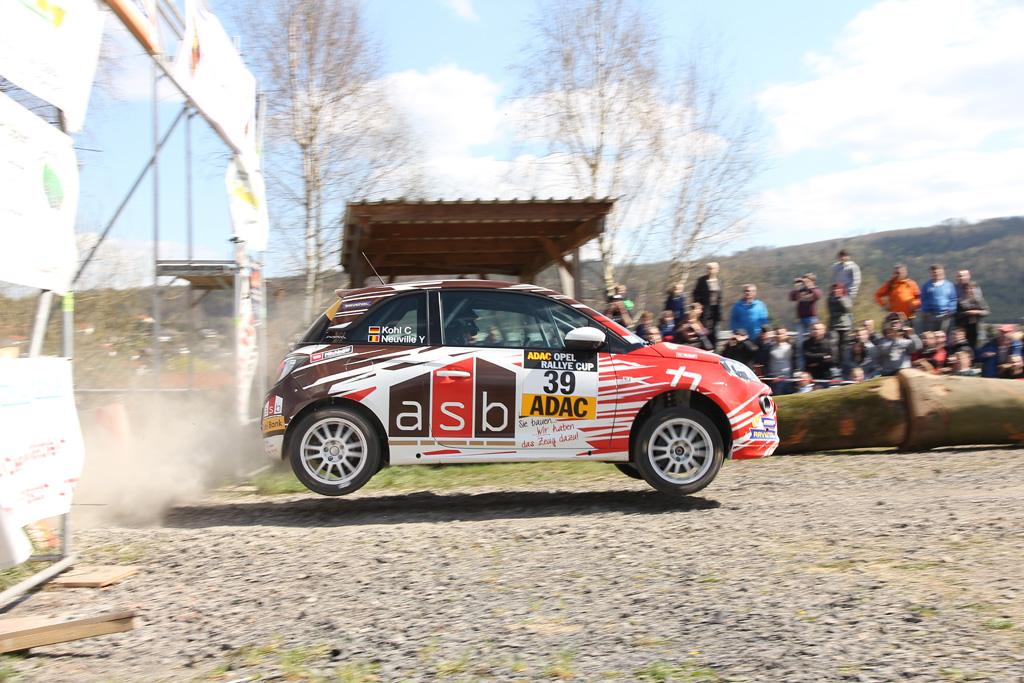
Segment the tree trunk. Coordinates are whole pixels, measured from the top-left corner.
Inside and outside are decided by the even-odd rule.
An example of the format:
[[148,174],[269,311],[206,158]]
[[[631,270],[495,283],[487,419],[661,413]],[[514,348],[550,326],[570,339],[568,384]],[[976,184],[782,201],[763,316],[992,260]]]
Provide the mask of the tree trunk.
[[874,447],[897,447],[903,450],[921,450],[941,446],[1015,444],[1024,441],[1024,381],[934,375],[915,370],[904,370],[896,377],[877,378],[860,384],[819,391],[777,397],[780,446],[776,453],[787,454]]

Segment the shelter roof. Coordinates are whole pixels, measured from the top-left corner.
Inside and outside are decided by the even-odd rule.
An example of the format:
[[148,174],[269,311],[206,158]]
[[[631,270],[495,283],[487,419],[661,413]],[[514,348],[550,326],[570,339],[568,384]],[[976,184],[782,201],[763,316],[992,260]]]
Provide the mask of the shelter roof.
[[352,202],[347,205],[341,263],[358,283],[369,272],[363,252],[382,277],[449,274],[454,275],[497,274],[529,278],[556,261],[565,266],[564,256],[603,233],[605,217],[614,205],[614,198],[567,199],[418,201],[394,200]]

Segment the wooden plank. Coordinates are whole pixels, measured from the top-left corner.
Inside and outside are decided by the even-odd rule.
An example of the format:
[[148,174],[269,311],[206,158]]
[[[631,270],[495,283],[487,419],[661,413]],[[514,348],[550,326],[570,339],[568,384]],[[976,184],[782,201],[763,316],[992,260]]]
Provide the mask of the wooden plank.
[[105,587],[138,571],[139,567],[131,566],[109,566],[83,565],[67,571],[50,582],[53,585],[65,587]]
[[0,653],[25,650],[36,647],[131,630],[135,628],[136,613],[131,611],[102,614],[94,617],[68,620],[57,617],[24,617],[0,620]]
[[615,200],[592,200],[585,203],[552,200],[498,205],[478,204],[420,204],[416,203],[366,206],[351,205],[347,206],[348,223],[352,223],[354,217],[368,216],[373,222],[410,221],[472,222],[492,220],[583,220],[608,214]]

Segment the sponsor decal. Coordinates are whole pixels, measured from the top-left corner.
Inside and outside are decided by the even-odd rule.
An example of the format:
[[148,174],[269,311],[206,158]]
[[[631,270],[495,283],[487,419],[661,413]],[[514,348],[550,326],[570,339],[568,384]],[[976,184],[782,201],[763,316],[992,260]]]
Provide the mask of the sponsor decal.
[[[412,437],[432,436],[442,443],[466,439],[514,439],[516,429],[515,416],[516,372],[481,359],[466,358],[392,386],[389,397],[389,434],[393,436]],[[452,376],[444,373],[455,371],[466,376]]]
[[275,415],[281,415],[283,410],[283,400],[277,396],[271,396],[268,400],[264,407],[263,416],[265,418]]
[[596,352],[525,351],[523,365],[525,370],[520,415],[526,417],[551,417],[563,419],[595,419],[597,410],[598,384],[598,365]]
[[340,348],[311,354],[310,359],[310,363],[316,363],[324,360],[328,360],[351,353],[353,349],[352,345]]
[[678,358],[695,359],[699,358],[698,354],[686,352],[676,352],[675,356]]
[[596,417],[597,397],[581,397],[529,394],[524,394],[523,398],[522,409],[523,414],[529,416],[544,416],[567,419],[592,419]]
[[270,417],[262,421],[262,430],[266,432],[285,429],[285,424],[283,416],[276,416],[274,417]]
[[776,425],[776,419],[758,415],[752,419],[749,433],[751,440],[774,440],[777,438]]
[[264,441],[265,449],[265,453],[268,455],[277,457],[279,454],[279,450],[277,445],[275,442],[268,440]]
[[370,307],[374,303],[370,300],[362,300],[364,301],[347,302],[342,305],[343,310],[364,309]]

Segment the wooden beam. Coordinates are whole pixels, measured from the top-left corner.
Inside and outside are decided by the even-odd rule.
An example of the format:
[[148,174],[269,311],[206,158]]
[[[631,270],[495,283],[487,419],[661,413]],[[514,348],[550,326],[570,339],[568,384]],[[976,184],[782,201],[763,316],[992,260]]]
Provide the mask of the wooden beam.
[[431,225],[405,223],[401,224],[389,223],[374,223],[373,238],[385,240],[431,238],[466,239],[495,238],[533,238],[539,236],[546,236],[559,238],[573,231],[579,222],[546,221],[533,223],[479,223],[470,225],[455,223]]
[[402,221],[435,221],[453,224],[461,222],[528,220],[583,220],[608,214],[615,200],[595,200],[583,202],[553,201],[498,204],[419,204],[349,205],[346,212],[348,223],[357,218],[368,217],[375,222]]
[[90,637],[134,630],[136,613],[132,611],[109,613],[83,619],[62,620],[56,617],[22,617],[0,620],[0,653],[12,652]]

